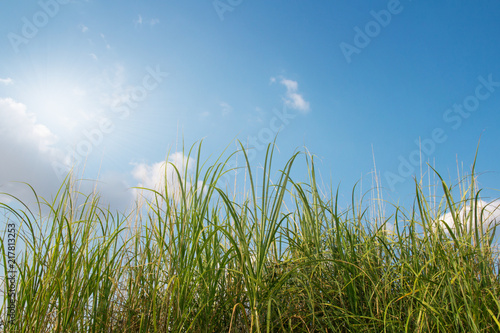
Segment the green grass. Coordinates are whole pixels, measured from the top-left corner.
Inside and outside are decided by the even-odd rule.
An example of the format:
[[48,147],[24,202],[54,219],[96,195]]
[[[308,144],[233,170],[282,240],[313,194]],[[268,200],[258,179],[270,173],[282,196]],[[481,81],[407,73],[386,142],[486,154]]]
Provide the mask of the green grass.
[[[485,232],[477,220],[478,214],[469,214],[466,223],[476,227],[466,229],[458,219],[459,208],[477,202],[480,193],[473,172],[457,200],[453,199],[451,186],[441,181],[442,197],[425,196],[422,184],[415,181],[415,202],[410,209],[392,205],[390,215],[381,211],[376,200],[367,205],[352,194],[352,206],[342,210],[338,205],[338,190],[322,195],[317,182],[313,158],[307,154],[295,154],[278,173],[271,170],[273,150],[268,148],[263,171],[257,180],[247,167],[248,194],[238,203],[228,191],[216,185],[227,170],[222,159],[209,166],[203,164],[198,153],[193,175],[177,173],[180,189],[166,188],[161,191],[149,190],[151,199],[128,215],[114,213],[100,205],[98,194],[83,195],[76,190],[76,183],[69,178],[61,187],[55,201],[48,202],[40,198],[38,210],[16,209],[6,204],[0,204],[17,226],[19,239],[17,287],[16,322],[5,330],[11,332],[351,332],[490,332],[500,330],[500,284],[498,270],[498,255],[493,248],[491,233]],[[295,182],[290,176],[293,163],[304,156],[309,168],[309,182]],[[456,216],[454,229],[434,221],[450,210]],[[4,313],[9,303],[5,300],[1,309]]]

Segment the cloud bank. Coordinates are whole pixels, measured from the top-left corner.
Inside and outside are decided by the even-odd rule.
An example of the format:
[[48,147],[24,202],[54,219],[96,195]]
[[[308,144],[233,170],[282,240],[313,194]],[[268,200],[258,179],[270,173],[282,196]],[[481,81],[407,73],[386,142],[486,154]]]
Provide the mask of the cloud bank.
[[[479,221],[479,225],[482,226],[484,232],[492,228],[496,225],[500,224],[500,201],[487,202],[482,200],[478,200],[475,209],[472,209],[470,205],[468,205],[460,209],[458,216],[462,223],[466,223],[465,227],[469,230],[469,227],[470,221],[475,222],[475,215],[476,213]],[[453,230],[455,229],[455,225],[454,220],[452,214],[449,212],[437,219],[442,223],[447,225]]]
[[[10,98],[0,98],[0,154],[2,158],[0,165],[0,192],[7,192],[25,199],[30,190],[28,186],[14,182],[27,182],[36,189],[40,189],[42,195],[48,195],[58,188],[60,182],[52,168],[52,161],[63,162],[64,154],[53,146],[58,140],[57,136],[42,124],[38,123],[36,117],[32,114],[27,112],[26,106]],[[4,201],[10,201],[3,197]]]

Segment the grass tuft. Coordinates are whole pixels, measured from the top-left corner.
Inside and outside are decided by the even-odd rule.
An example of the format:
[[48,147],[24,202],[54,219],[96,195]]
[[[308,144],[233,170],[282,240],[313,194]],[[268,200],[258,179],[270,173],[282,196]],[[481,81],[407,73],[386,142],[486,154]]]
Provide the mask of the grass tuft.
[[[495,223],[485,228],[482,222],[484,207],[475,178],[474,169],[458,200],[452,196],[453,187],[445,182],[436,171],[443,193],[436,206],[436,197],[426,197],[421,183],[415,181],[415,201],[410,210],[394,205],[388,217],[377,202],[375,222],[369,212],[371,207],[355,197],[353,190],[351,207],[343,209],[338,206],[339,191],[324,195],[318,187],[313,156],[303,153],[309,170],[309,181],[305,183],[293,180],[290,175],[294,163],[302,154],[295,154],[273,178],[273,146],[269,145],[262,174],[258,180],[253,173],[243,146],[247,176],[250,183],[248,195],[239,201],[219,185],[227,172],[227,161],[219,158],[213,166],[201,163],[199,150],[192,175],[175,170],[176,182],[165,181],[164,189],[144,189],[146,202],[130,215],[115,213],[102,207],[98,193],[86,195],[76,190],[76,182],[70,177],[62,184],[55,200],[49,202],[35,196],[38,203],[36,213],[23,205],[18,209],[4,203],[0,203],[9,221],[17,223],[19,248],[17,262],[15,323],[6,325],[4,332],[342,332],[491,332],[500,330],[500,302],[499,259],[494,240]],[[4,268],[7,277],[6,233],[1,239]],[[10,302],[6,296],[0,311],[5,314]],[[440,221],[447,212],[452,220]],[[7,279],[4,287],[6,295],[10,283]]]

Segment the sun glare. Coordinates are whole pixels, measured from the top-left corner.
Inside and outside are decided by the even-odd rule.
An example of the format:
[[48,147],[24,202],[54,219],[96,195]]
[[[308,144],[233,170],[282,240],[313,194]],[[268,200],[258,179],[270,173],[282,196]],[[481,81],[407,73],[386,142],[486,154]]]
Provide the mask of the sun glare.
[[34,85],[29,93],[28,100],[29,110],[35,114],[39,120],[58,132],[65,131],[72,131],[86,120],[85,114],[86,92],[77,82],[67,78],[48,78]]

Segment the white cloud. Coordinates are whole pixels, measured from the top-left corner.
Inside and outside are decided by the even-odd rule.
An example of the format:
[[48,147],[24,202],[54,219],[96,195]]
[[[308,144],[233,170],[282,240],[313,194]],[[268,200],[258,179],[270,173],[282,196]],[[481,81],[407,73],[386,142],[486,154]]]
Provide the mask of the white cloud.
[[39,150],[43,152],[48,151],[51,145],[57,141],[57,137],[45,126],[36,122],[36,118],[33,114],[27,113],[25,105],[17,102],[10,98],[6,98],[4,99],[0,99],[0,117],[3,123],[1,134],[3,139],[14,141],[21,143],[36,144]]
[[29,188],[25,185],[16,182],[27,182],[32,186],[43,196],[49,196],[61,183],[52,167],[52,162],[61,162],[65,159],[63,152],[53,146],[57,140],[57,136],[42,124],[38,123],[34,115],[27,112],[26,106],[9,98],[0,98],[0,155],[2,159],[0,166],[0,192],[4,192],[18,196],[23,200],[29,201],[32,197]]
[[281,82],[282,84],[286,86],[287,90],[287,92],[294,92],[298,90],[298,83],[295,81],[286,79],[282,79]]
[[[35,198],[30,188],[21,182],[28,184],[34,188],[38,196],[51,201],[59,188],[62,184],[62,180],[57,172],[62,171],[66,175],[66,167],[69,157],[65,152],[57,147],[58,137],[46,126],[38,122],[34,114],[30,113],[25,105],[10,98],[0,98],[0,202],[9,204],[13,204],[13,199],[6,194],[15,196],[31,208],[35,203]],[[79,182],[78,187],[82,193],[92,193],[95,186],[101,197],[101,204],[106,207],[110,206],[112,210],[124,212],[134,207],[135,193],[125,181],[130,176],[116,173],[106,173],[97,182],[91,181]],[[177,155],[173,155],[171,160],[179,164]],[[81,178],[78,174],[78,168],[75,172],[75,178]],[[153,180],[146,180],[146,185],[151,185]]]
[[294,109],[297,109],[304,112],[308,112],[310,110],[309,103],[304,100],[302,96],[302,95],[295,93],[291,93],[286,101],[287,105]]
[[[464,223],[470,224],[470,220],[471,221],[475,222],[475,215],[476,213],[479,220],[479,223],[482,227],[485,232],[487,230],[495,225],[500,224],[500,201],[486,202],[482,200],[478,200],[474,211],[469,205],[461,208],[458,214],[458,216],[461,222]],[[455,229],[455,225],[452,214],[449,212],[442,216],[438,219],[441,223],[445,223],[453,230]],[[465,225],[466,228],[469,229],[470,225]]]
[[10,78],[6,78],[4,79],[0,78],[0,84],[8,85],[12,85],[13,84],[13,80]]
[[[310,107],[309,102],[306,101],[300,93],[298,93],[298,83],[295,81],[283,78],[280,82],[282,84],[286,87],[287,91],[286,90],[286,95],[284,99],[285,105],[293,109],[299,110],[304,113],[308,113],[310,111]],[[273,78],[271,78],[271,82],[274,82]]]
[[160,20],[158,18],[154,18],[150,20],[150,25],[153,26],[160,23]]
[[[161,162],[150,164],[142,163],[135,165],[131,175],[138,181],[137,186],[156,190],[165,195],[165,187],[167,187],[169,198],[178,199],[180,194],[180,188],[181,182],[190,188],[190,180],[185,178],[186,173],[190,175],[194,169],[195,163],[194,158],[189,158],[181,152],[175,152],[177,153],[170,154],[166,162]],[[151,193],[145,192],[141,193],[147,197],[145,198],[151,198]],[[181,181],[179,181],[179,177],[175,169],[176,167],[181,177]]]
[[88,27],[82,24],[79,26],[79,27],[83,33],[87,32],[89,30]]
[[93,53],[90,53],[89,55],[93,60],[97,61],[98,59],[97,55]]

